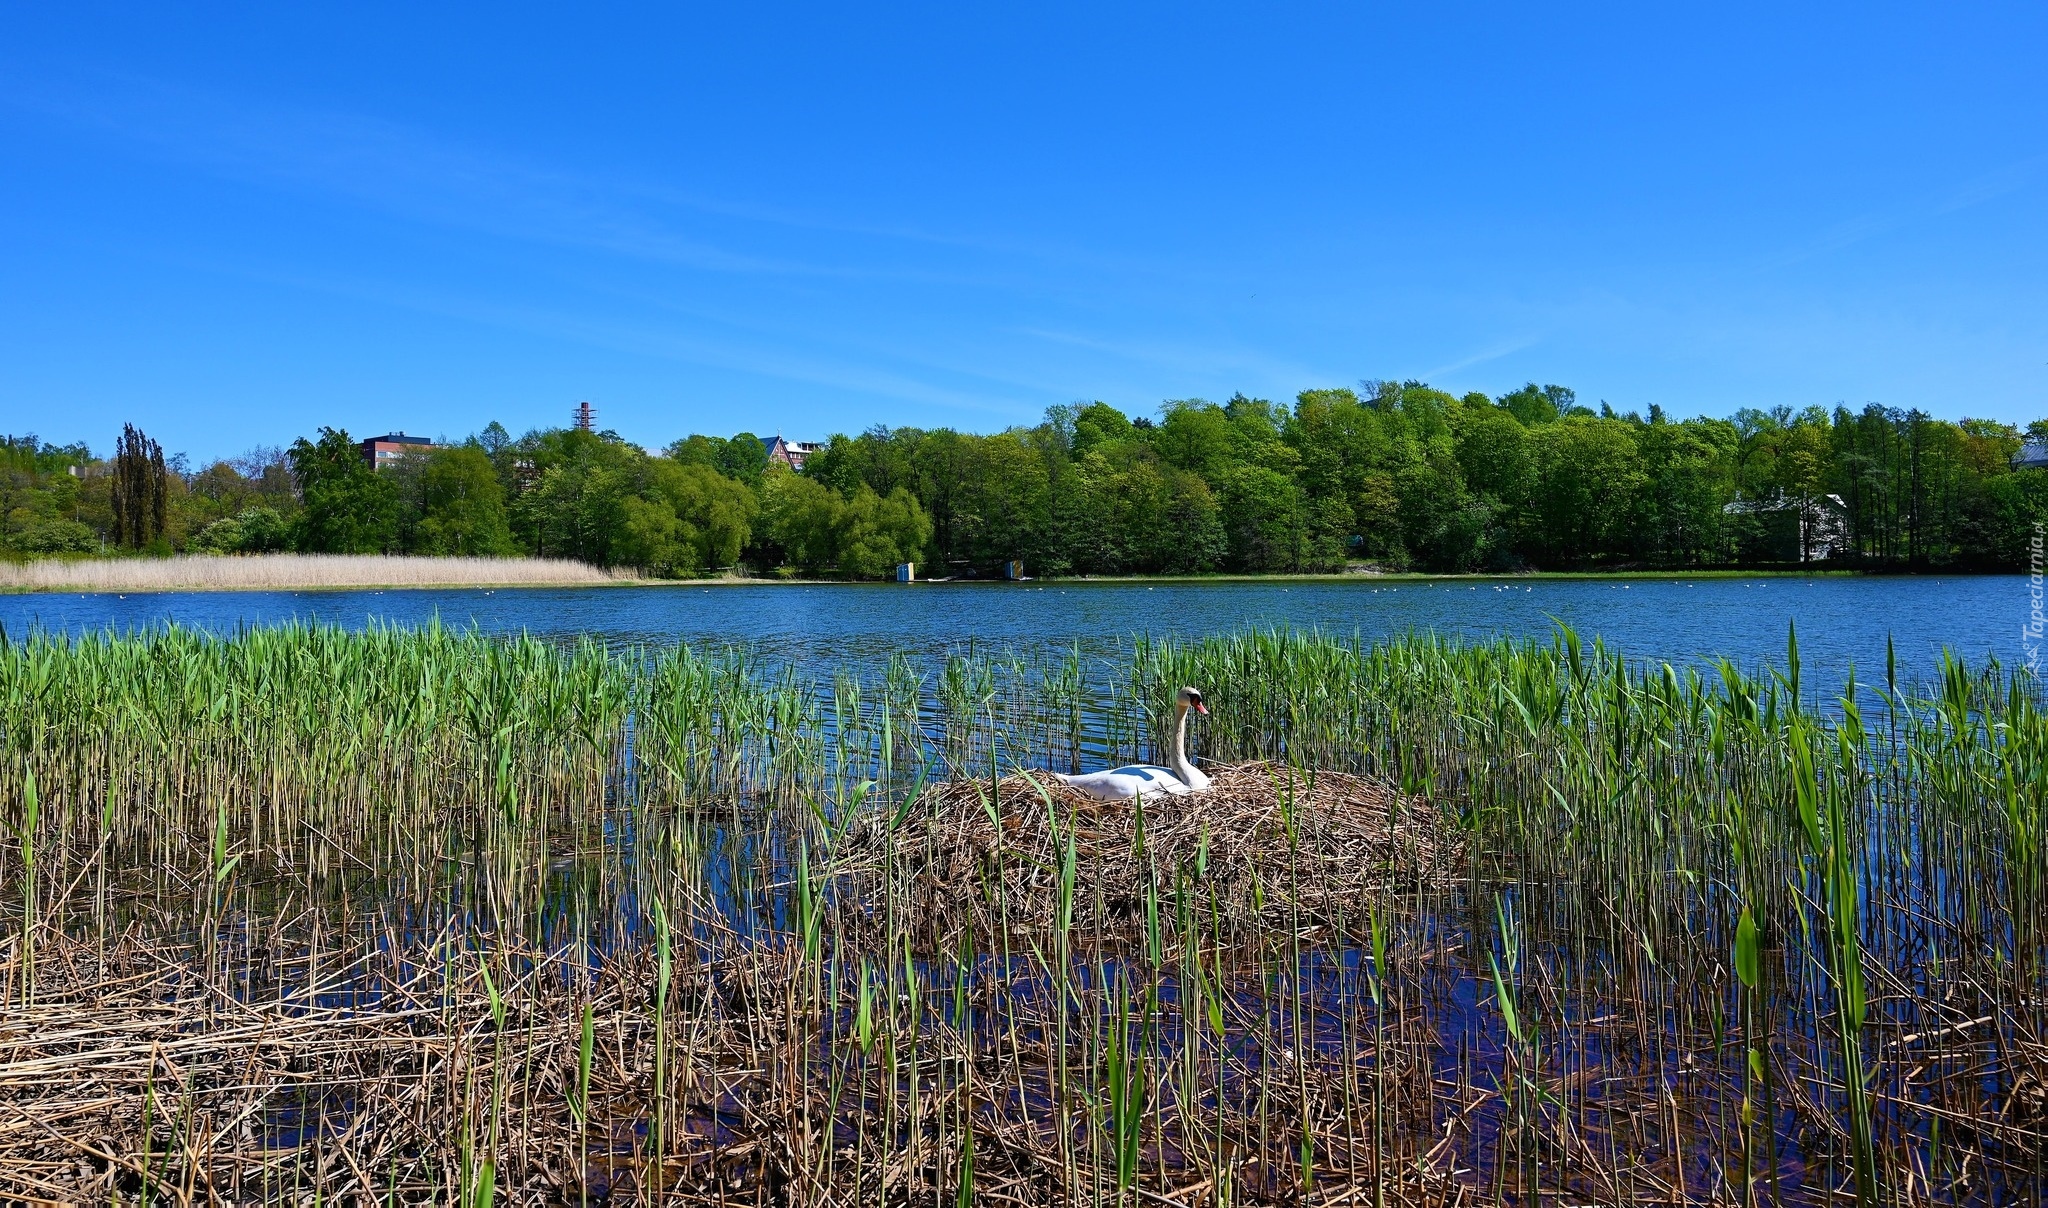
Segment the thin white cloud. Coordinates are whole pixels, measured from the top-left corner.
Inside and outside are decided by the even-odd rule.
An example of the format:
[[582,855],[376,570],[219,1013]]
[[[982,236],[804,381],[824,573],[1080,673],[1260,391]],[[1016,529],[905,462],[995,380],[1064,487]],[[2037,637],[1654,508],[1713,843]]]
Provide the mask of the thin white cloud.
[[295,190],[395,216],[506,238],[603,251],[627,257],[722,273],[816,276],[874,276],[873,270],[745,252],[694,233],[678,208],[793,226],[789,216],[762,208],[715,203],[668,189],[651,189],[551,168],[437,138],[410,127],[366,116],[231,99],[150,80],[116,77],[89,91],[61,85],[30,92],[18,81],[0,95],[13,106],[127,142],[151,154],[245,183]]
[[1985,173],[1962,183],[1943,201],[1934,207],[1933,214],[1946,214],[1970,207],[2022,189],[2028,185],[2048,161],[2048,155],[2035,155]]
[[1264,380],[1294,381],[1341,380],[1346,375],[1325,373],[1296,363],[1277,360],[1254,350],[1221,345],[1193,345],[1171,341],[1136,341],[1107,339],[1099,336],[1041,328],[1022,327],[1010,329],[1017,334],[1088,350],[1144,365],[1171,367],[1177,374],[1216,377],[1239,374]]
[[1419,376],[1422,381],[1437,378],[1474,366],[1502,358],[1534,346],[1542,342],[1538,337],[1527,336],[1507,340],[1455,361],[1423,371]]
[[731,371],[904,402],[1006,417],[1034,414],[1038,403],[1013,396],[992,395],[946,386],[919,375],[819,353],[771,338],[765,340],[742,333],[694,334],[648,324],[398,286],[372,281],[318,277],[231,264],[195,265],[210,271],[618,352]]
[[1919,199],[1887,210],[1855,216],[1833,225],[1803,244],[1761,260],[1756,266],[1763,271],[1788,267],[1930,219],[1951,214],[2020,190],[2033,183],[2048,155],[2036,155],[2008,163],[1967,180],[1938,196],[1923,195]]
[[[126,142],[153,155],[248,184],[297,191],[403,218],[504,238],[579,248],[710,272],[777,276],[882,278],[980,286],[1003,285],[1003,262],[1051,262],[1151,276],[1185,274],[1186,266],[1143,263],[1040,241],[938,232],[910,224],[864,222],[790,208],[712,197],[676,185],[564,170],[433,136],[416,128],[364,115],[275,104],[126,75],[99,75],[86,87],[73,80],[35,85],[18,72],[0,83],[0,103]],[[900,245],[882,266],[827,256],[804,259],[742,251],[748,233],[737,227],[714,239],[701,232],[717,217],[762,226],[850,235],[939,252],[978,252],[995,259],[977,263],[959,256],[911,257]]]

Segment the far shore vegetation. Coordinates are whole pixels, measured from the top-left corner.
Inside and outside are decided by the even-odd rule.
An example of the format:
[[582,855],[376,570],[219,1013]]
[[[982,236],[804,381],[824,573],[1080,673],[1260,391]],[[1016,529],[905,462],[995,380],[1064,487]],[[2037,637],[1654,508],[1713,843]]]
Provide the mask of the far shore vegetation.
[[[1459,397],[1410,381],[1302,391],[1291,405],[1250,398],[1173,400],[1134,418],[1101,401],[1050,408],[1041,423],[993,434],[883,427],[829,437],[794,469],[753,434],[685,436],[656,451],[586,428],[534,430],[516,439],[499,424],[370,465],[348,431],[324,427],[292,444],[198,466],[129,426],[109,457],[28,435],[0,437],[0,590],[453,585],[702,579],[874,580],[912,562],[918,578],[1236,576],[1366,573],[1397,575],[1835,570],[1914,572],[2020,570],[2048,506],[2048,419],[2027,426],[1880,407],[1739,410],[1726,419],[1615,411],[1554,385]],[[350,556],[355,561],[308,561],[279,555]]]
[[[568,559],[365,554],[357,555],[276,552],[232,555],[199,554],[100,557],[92,555],[0,556],[0,595],[43,592],[119,593],[396,589],[717,586],[823,586],[874,582],[837,576],[754,575],[741,568],[726,573],[660,578],[648,577],[629,567],[602,568]],[[1882,572],[1820,567],[1445,573],[1394,571],[1354,564],[1335,572],[1263,573],[1224,572],[1072,575],[1049,580],[1062,586],[1287,584],[1341,581],[1399,586],[1464,581],[1507,582],[1585,580],[1640,581],[1783,577],[1850,577]]]

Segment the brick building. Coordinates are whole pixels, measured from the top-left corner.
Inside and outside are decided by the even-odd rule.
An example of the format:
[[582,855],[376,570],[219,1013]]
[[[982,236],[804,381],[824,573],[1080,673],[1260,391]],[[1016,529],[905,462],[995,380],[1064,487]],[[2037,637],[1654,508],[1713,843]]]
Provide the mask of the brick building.
[[819,450],[822,446],[814,442],[788,441],[779,434],[771,438],[762,438],[771,463],[779,462],[796,471],[800,471],[809,455]]
[[432,441],[426,438],[406,435],[400,432],[362,440],[359,447],[366,462],[372,469],[380,469],[411,453],[425,452],[435,447]]

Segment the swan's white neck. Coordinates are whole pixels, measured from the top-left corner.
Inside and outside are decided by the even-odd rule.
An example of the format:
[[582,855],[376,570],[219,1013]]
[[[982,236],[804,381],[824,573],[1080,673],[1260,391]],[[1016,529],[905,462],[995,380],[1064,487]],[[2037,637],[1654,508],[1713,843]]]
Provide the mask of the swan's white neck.
[[1203,772],[1193,766],[1186,753],[1186,732],[1190,708],[1186,701],[1177,701],[1175,729],[1171,757],[1171,765],[1174,771],[1189,788],[1200,792],[1208,787],[1209,779]]

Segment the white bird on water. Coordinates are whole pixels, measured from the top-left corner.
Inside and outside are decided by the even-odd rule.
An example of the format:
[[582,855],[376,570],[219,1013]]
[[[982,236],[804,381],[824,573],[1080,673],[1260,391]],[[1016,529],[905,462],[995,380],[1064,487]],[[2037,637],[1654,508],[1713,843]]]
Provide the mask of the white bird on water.
[[1186,733],[1188,712],[1208,714],[1200,690],[1184,686],[1177,692],[1171,765],[1134,764],[1078,775],[1054,774],[1068,785],[1092,797],[1111,801],[1136,799],[1141,796],[1182,795],[1207,791],[1211,784],[1209,777],[1193,765],[1186,755]]

